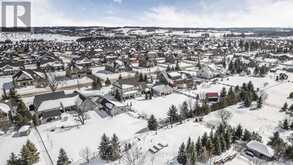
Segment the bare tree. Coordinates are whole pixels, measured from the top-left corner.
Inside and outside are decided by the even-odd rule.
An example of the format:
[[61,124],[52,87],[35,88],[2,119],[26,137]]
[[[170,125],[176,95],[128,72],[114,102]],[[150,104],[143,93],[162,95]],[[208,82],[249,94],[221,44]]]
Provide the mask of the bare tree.
[[56,75],[51,72],[47,72],[49,73],[46,73],[46,77],[48,85],[53,93],[54,92],[57,90],[59,83],[56,79]]
[[124,157],[123,155],[123,159],[127,165],[143,165],[145,161],[146,156],[147,155],[140,150],[142,149],[137,146],[133,146],[128,150],[126,151]]
[[85,160],[88,165],[90,161],[93,156],[93,154],[89,148],[90,147],[87,147],[83,148],[80,152],[80,156]]
[[218,115],[220,118],[222,123],[226,126],[228,121],[232,118],[232,113],[228,111],[224,110],[220,110],[218,111]]
[[85,102],[82,102],[79,106],[78,104],[76,101],[76,107],[77,119],[83,126],[88,118],[87,114],[86,113],[87,111]]

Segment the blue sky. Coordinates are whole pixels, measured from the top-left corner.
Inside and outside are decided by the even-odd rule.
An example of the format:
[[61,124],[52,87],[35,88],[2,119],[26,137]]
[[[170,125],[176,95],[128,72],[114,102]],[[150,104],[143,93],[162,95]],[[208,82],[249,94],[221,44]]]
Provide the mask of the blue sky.
[[31,0],[32,4],[32,21],[34,25],[43,26],[49,25],[86,26],[154,26],[191,27],[292,27],[293,23],[292,19],[293,13],[293,0]]

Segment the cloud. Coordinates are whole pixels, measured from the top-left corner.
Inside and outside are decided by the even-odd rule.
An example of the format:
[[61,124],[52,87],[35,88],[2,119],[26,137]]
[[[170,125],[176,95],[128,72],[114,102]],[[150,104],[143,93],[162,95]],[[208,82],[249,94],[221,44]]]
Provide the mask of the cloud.
[[293,1],[289,0],[246,0],[246,5],[242,7],[242,10],[233,10],[231,3],[231,7],[232,9],[228,10],[229,6],[226,7],[227,9],[220,8],[216,5],[225,5],[223,0],[222,3],[224,4],[216,3],[209,3],[208,6],[205,2],[201,3],[201,8],[200,12],[196,11],[188,11],[182,8],[177,8],[173,6],[163,6],[155,7],[145,12],[143,20],[147,25],[152,26],[158,25],[156,26],[191,27],[293,27],[292,17],[293,15]]
[[116,3],[122,4],[121,3],[124,1],[122,0],[112,0]]
[[[196,1],[197,5],[194,9],[189,6],[179,5],[175,5],[171,3],[167,5],[162,1],[158,7],[153,5],[148,8],[145,8],[139,11],[132,11],[134,8],[119,8],[119,10],[114,9],[107,12],[108,9],[105,8],[104,15],[89,15],[88,18],[80,18],[69,14],[64,10],[57,10],[50,0],[31,0],[32,8],[32,25],[35,26],[124,26],[128,25],[137,26],[153,26],[176,27],[293,27],[293,23],[292,19],[293,13],[293,0],[245,0],[241,1],[241,4],[236,5],[236,0],[202,0]],[[111,0],[117,3],[125,3],[127,6],[127,1],[119,0]]]

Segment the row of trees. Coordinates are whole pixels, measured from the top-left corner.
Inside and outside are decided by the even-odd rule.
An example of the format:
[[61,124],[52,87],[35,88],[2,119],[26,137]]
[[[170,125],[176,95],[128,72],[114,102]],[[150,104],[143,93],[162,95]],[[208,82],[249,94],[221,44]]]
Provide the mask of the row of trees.
[[101,141],[99,147],[98,146],[99,154],[100,158],[104,160],[109,160],[114,161],[120,158],[121,157],[121,153],[119,140],[115,133],[112,137],[111,139],[104,134],[101,139]]
[[31,165],[37,163],[39,160],[40,159],[38,150],[37,149],[34,144],[29,141],[27,141],[25,145],[24,144],[20,152],[19,156],[18,157],[15,153],[11,153],[9,160],[7,160],[7,165]]
[[185,145],[183,142],[179,148],[179,149],[177,157],[177,161],[181,164],[185,165],[186,164],[195,165],[197,161],[204,162],[205,162],[213,156],[218,155],[219,155],[229,149],[233,143],[237,140],[241,140],[245,141],[256,140],[261,141],[261,137],[255,132],[251,132],[247,130],[243,131],[242,127],[240,125],[236,128],[232,128],[231,126],[225,126],[224,124],[220,124],[216,129],[215,131],[211,131],[208,136],[207,132],[201,137],[198,138],[196,142],[191,141],[190,137]]

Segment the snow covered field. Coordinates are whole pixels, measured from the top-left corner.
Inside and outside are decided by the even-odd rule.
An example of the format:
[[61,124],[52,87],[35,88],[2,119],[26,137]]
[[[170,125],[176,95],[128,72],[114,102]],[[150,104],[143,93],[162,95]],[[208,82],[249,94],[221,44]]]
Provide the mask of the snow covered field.
[[173,93],[173,94],[165,96],[157,97],[153,97],[153,99],[151,100],[145,100],[144,97],[142,97],[130,100],[127,100],[127,102],[132,103],[132,109],[137,112],[141,114],[145,114],[145,115],[149,116],[153,114],[156,118],[160,119],[164,119],[167,118],[167,113],[171,105],[175,105],[177,108],[185,101],[191,100],[190,99],[190,98],[186,96],[181,94]]
[[[205,133],[210,131],[210,124],[215,124],[219,122],[219,118],[216,111],[204,117],[203,123],[196,123],[191,119],[173,127],[163,128],[155,132],[151,132],[137,133],[147,127],[147,121],[130,116],[126,113],[117,116],[102,119],[94,110],[88,113],[89,119],[85,125],[76,127],[69,127],[78,124],[71,115],[65,117],[61,120],[41,125],[38,128],[53,159],[53,162],[57,160],[59,149],[64,148],[75,165],[83,161],[79,152],[86,147],[89,147],[92,152],[96,153],[102,134],[105,133],[110,137],[115,132],[119,138],[121,143],[130,142],[137,145],[145,155],[145,165],[154,164],[166,164],[176,156],[181,143],[186,141],[190,136],[194,140]],[[279,112],[282,105],[287,101],[290,106],[293,102],[287,98],[289,93],[293,91],[293,86],[292,82],[285,81],[277,83],[272,75],[262,78],[243,76],[231,76],[215,83],[205,83],[197,87],[197,90],[179,90],[183,93],[174,93],[170,95],[159,97],[155,97],[151,100],[146,100],[142,97],[126,101],[125,104],[132,103],[132,109],[139,114],[144,114],[148,116],[154,114],[157,119],[163,119],[167,117],[167,112],[172,104],[178,107],[185,101],[192,99],[184,94],[193,96],[207,92],[220,92],[223,87],[229,88],[229,86],[241,85],[250,81],[254,84],[255,88],[260,88],[261,91],[267,95],[262,108],[254,111],[250,108],[244,108],[239,104],[225,108],[232,113],[232,117],[228,122],[233,126],[240,124],[245,128],[249,130],[258,132],[263,138],[264,143],[268,142],[269,137],[276,131],[281,129],[278,126],[280,121],[286,118],[286,114]],[[41,159],[39,164],[44,164],[48,161],[45,153],[42,149],[40,142],[34,130],[28,137],[15,137],[11,134],[0,136],[0,148],[9,148],[5,150],[0,149],[1,160],[0,164],[5,163],[10,153],[14,152],[18,153],[22,145],[29,139],[36,144],[41,153]],[[151,154],[147,149],[158,143],[165,143],[169,146],[155,154]],[[250,165],[250,162],[241,156],[237,156],[233,161],[226,163],[229,165]],[[100,92],[82,89],[81,92],[89,95]],[[127,164],[120,162],[106,163],[102,161],[98,161],[97,165],[112,164]],[[286,139],[290,132],[281,132],[281,136]],[[100,93],[104,94],[110,91],[110,87],[102,90]],[[25,102],[32,101],[32,98],[26,98]],[[61,125],[70,128],[61,129]],[[289,81],[293,77],[289,73]]]

